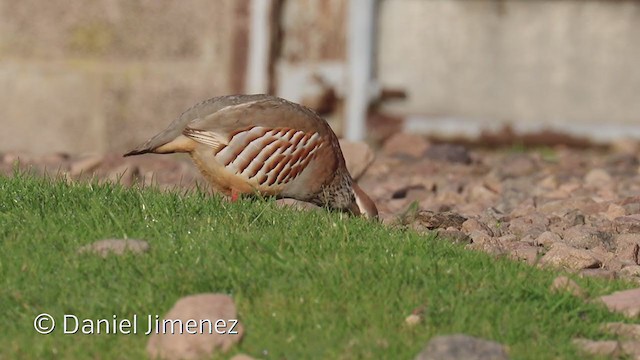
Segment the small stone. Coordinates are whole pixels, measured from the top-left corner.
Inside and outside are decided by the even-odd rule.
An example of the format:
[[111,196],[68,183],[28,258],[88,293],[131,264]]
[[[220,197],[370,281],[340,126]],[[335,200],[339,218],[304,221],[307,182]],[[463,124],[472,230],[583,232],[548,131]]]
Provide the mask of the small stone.
[[583,249],[590,249],[602,244],[608,245],[610,248],[612,243],[611,235],[600,231],[588,225],[578,225],[567,229],[563,234],[563,242],[573,247]]
[[550,288],[554,292],[561,292],[565,291],[577,297],[585,298],[585,294],[584,290],[573,280],[565,276],[557,276],[553,281]]
[[538,186],[546,190],[554,190],[558,188],[558,180],[556,176],[554,175],[548,175],[538,183]]
[[[497,239],[497,241],[504,244],[513,243],[517,241],[518,239],[518,237],[516,235],[512,234],[507,234],[505,235],[499,236]],[[525,242],[523,238],[521,241]]]
[[530,223],[528,219],[524,218],[517,218],[513,219],[509,222],[508,231],[513,234],[517,236],[522,237],[529,236],[533,238],[537,238],[541,234],[548,230],[544,225]]
[[617,153],[628,154],[637,154],[640,149],[640,144],[637,139],[630,138],[619,138],[612,141],[611,146],[612,151]]
[[500,178],[519,178],[527,176],[533,173],[538,170],[538,166],[536,162],[530,155],[526,154],[515,154],[506,157],[498,170]]
[[471,186],[468,192],[469,196],[469,201],[476,202],[491,203],[498,199],[498,194],[487,187],[483,184],[476,184]]
[[630,324],[618,322],[611,322],[613,323],[608,323],[603,326],[604,330],[609,333],[623,338],[640,340],[640,325],[636,324]]
[[513,243],[508,243],[509,253],[510,257],[515,260],[523,261],[530,265],[536,264],[539,260],[540,248],[535,246],[532,246],[527,243],[523,242],[517,242]]
[[630,266],[626,266],[624,267],[619,271],[620,275],[630,277],[640,277],[640,266],[638,265],[632,265]]
[[611,221],[615,220],[616,218],[621,217],[626,215],[626,211],[624,207],[620,205],[616,204],[610,204],[607,210],[604,214],[607,219]]
[[416,325],[422,322],[422,316],[421,316],[417,314],[411,314],[405,318],[405,324],[411,327]]
[[549,215],[563,216],[573,211],[577,211],[578,214],[585,215],[590,215],[598,213],[602,211],[603,205],[596,202],[592,197],[580,196],[566,198],[565,199],[549,201],[539,206],[537,211]]
[[248,355],[244,354],[240,353],[242,354],[237,354],[233,356],[230,360],[256,360],[256,359]]
[[619,217],[613,220],[616,231],[621,234],[626,233],[640,233],[640,214],[635,214],[621,217]]
[[554,243],[549,250],[540,260],[540,264],[553,266],[573,270],[580,270],[588,268],[598,268],[601,264],[589,250],[577,249],[570,247],[562,243]]
[[583,351],[589,354],[597,356],[618,357],[621,355],[622,351],[621,347],[618,341],[613,340],[599,341],[595,341],[587,339],[574,339],[573,342],[574,345]]
[[277,206],[286,207],[299,211],[305,211],[320,210],[321,208],[317,206],[310,203],[288,198],[278,199],[275,202]]
[[489,235],[479,230],[474,230],[468,235],[471,240],[473,244],[486,244],[491,242],[493,238]]
[[471,234],[472,232],[477,231],[481,232],[489,236],[493,236],[493,231],[485,224],[474,218],[470,218],[463,222],[461,226],[461,231],[467,234]]
[[456,334],[445,336],[437,336],[431,339],[424,349],[417,355],[416,360],[458,360],[462,359],[469,360],[504,360],[509,359],[506,347],[499,343],[469,336],[462,334]]
[[615,251],[616,257],[623,261],[638,265],[640,265],[640,234],[620,234],[615,237],[615,241],[617,245],[616,252]]
[[585,176],[584,180],[586,185],[591,186],[598,187],[602,187],[609,186],[612,182],[612,178],[610,174],[606,170],[597,168],[589,171]]
[[[162,319],[182,320],[183,328],[187,328],[187,324],[191,321],[196,321],[198,331],[192,332],[183,331],[152,333],[147,345],[147,352],[150,358],[175,359],[189,359],[210,358],[218,348],[223,352],[227,352],[233,345],[239,342],[243,335],[243,327],[237,320],[236,308],[233,299],[227,295],[219,294],[199,294],[181,298],[176,303]],[[200,331],[201,324],[204,331]],[[219,322],[224,320],[224,324]]]
[[84,246],[78,249],[78,253],[93,253],[102,257],[106,257],[111,254],[120,256],[126,252],[130,252],[136,254],[146,253],[149,249],[149,245],[145,240],[129,239],[103,239]]
[[490,237],[485,234],[478,231],[474,231],[470,236],[473,242],[465,247],[472,250],[480,251],[496,256],[500,256],[505,255],[507,251],[507,247],[499,242],[496,238]]
[[[408,198],[410,192],[413,191],[422,191],[427,192],[425,186],[421,184],[416,184],[414,185],[410,185],[404,186],[396,190],[391,194],[391,198],[394,199],[403,199]],[[416,199],[411,199],[414,200]]]
[[391,136],[384,144],[382,148],[383,153],[390,156],[406,156],[414,158],[421,158],[429,146],[429,142],[422,136],[404,133],[398,133]]
[[431,230],[441,228],[446,229],[452,227],[458,229],[460,229],[462,225],[467,219],[459,214],[454,212],[441,212],[437,213],[432,211],[420,210],[416,215],[412,225],[415,230],[422,231],[426,229]]
[[580,277],[591,277],[604,279],[611,280],[617,279],[617,274],[615,271],[607,269],[600,268],[597,268],[593,269],[584,269],[579,272]]
[[139,167],[125,163],[110,172],[107,179],[113,183],[118,183],[124,186],[128,187],[134,184],[137,179],[140,178],[140,171]]
[[101,164],[103,160],[103,157],[99,155],[92,155],[82,158],[71,163],[70,170],[70,174],[73,176],[77,176],[81,174],[86,174],[91,172]]
[[622,341],[621,344],[622,352],[631,359],[635,359],[636,360],[640,359],[640,341]]
[[461,145],[449,144],[435,144],[430,146],[426,149],[425,156],[430,159],[445,162],[467,164],[471,164],[472,160],[467,148]]
[[342,139],[340,139],[340,145],[346,164],[347,169],[354,180],[359,179],[373,161],[375,157],[374,152],[368,144],[363,142],[354,142]]
[[452,228],[450,229],[438,229],[437,234],[438,238],[448,240],[454,243],[465,244],[470,244],[471,240],[468,235],[461,231]]
[[609,295],[602,296],[599,298],[607,307],[611,311],[619,312],[629,317],[637,317],[640,313],[640,288],[636,288],[634,289],[619,291],[613,293]]
[[550,231],[546,231],[541,234],[536,238],[535,243],[544,247],[547,248],[551,247],[554,243],[561,242],[562,240],[559,235],[555,233]]
[[640,213],[640,196],[633,196],[625,198],[623,200],[617,203],[618,204],[623,207],[627,215],[631,215]]

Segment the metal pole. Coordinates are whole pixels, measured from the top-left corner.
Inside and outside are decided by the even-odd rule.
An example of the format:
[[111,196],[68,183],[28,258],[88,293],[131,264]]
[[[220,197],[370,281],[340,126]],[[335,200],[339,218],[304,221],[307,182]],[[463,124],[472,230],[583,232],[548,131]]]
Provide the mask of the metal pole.
[[245,93],[266,93],[268,90],[268,84],[269,78],[268,69],[270,38],[270,26],[269,17],[272,0],[251,0],[250,7],[250,22],[249,45],[249,51],[247,65],[247,75],[245,83]]
[[366,133],[366,117],[372,90],[372,75],[374,40],[374,28],[376,0],[350,0],[349,4],[348,21],[348,71],[349,75],[346,113],[345,138],[354,141],[364,140]]

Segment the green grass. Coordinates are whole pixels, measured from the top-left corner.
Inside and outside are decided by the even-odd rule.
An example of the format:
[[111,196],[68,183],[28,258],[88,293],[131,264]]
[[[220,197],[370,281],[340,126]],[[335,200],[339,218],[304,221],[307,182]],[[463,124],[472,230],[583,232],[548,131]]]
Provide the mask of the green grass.
[[[42,336],[33,329],[34,316],[44,312],[52,314],[60,324],[64,314],[73,314],[81,318],[106,319],[163,314],[182,296],[208,292],[230,293],[235,299],[246,334],[241,344],[228,354],[243,352],[263,359],[412,359],[433,335],[462,332],[508,344],[513,359],[582,358],[570,343],[573,337],[604,338],[597,328],[601,322],[622,320],[620,316],[566,294],[552,294],[547,290],[556,273],[470,251],[446,241],[408,231],[393,230],[379,224],[324,211],[304,212],[278,208],[273,201],[241,201],[231,204],[202,192],[165,193],[152,189],[127,189],[118,185],[72,184],[19,174],[0,179],[0,358],[42,359],[125,358],[145,357],[146,335],[65,335],[58,331]],[[151,248],[148,254],[102,257],[76,253],[78,248],[101,238],[141,238],[150,242]],[[576,279],[593,296],[626,287],[625,283],[586,279]],[[414,327],[405,326],[403,319],[419,306],[424,306],[425,321]]]

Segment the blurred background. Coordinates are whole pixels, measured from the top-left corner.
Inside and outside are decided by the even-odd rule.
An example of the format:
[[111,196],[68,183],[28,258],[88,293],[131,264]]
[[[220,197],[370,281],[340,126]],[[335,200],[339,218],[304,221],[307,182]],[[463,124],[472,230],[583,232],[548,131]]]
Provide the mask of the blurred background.
[[493,134],[512,137],[516,134],[538,134],[542,137],[563,134],[602,143],[623,137],[640,138],[640,1],[553,0],[549,1],[503,0],[109,0],[76,1],[0,0],[0,151],[91,153],[123,152],[154,135],[191,105],[213,96],[235,93],[272,93],[312,107],[328,119],[339,134],[353,140],[365,139],[377,144],[398,130],[443,138],[481,138]]

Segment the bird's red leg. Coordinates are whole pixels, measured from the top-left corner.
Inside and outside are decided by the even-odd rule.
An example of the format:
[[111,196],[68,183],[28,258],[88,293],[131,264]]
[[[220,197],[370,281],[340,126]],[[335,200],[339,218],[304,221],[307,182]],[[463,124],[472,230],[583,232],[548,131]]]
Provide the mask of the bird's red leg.
[[239,192],[237,190],[233,189],[231,189],[231,202],[236,202],[238,200],[239,196]]

